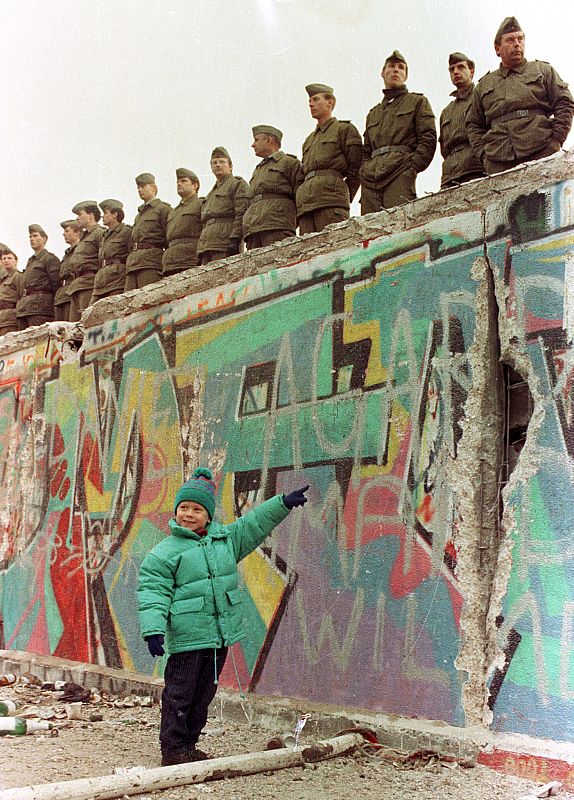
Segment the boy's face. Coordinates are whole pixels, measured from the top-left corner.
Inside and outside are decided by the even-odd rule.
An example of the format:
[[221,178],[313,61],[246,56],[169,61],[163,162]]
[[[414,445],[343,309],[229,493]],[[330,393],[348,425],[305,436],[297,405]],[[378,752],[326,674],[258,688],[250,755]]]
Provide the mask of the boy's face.
[[201,505],[193,501],[182,501],[177,508],[175,517],[178,525],[189,529],[195,532],[201,529],[205,529],[209,519],[209,515],[206,509]]

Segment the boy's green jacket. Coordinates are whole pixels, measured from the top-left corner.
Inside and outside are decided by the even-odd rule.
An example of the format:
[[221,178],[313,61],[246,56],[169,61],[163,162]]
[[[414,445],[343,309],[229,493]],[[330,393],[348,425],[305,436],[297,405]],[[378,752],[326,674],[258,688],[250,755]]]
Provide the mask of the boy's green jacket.
[[173,518],[168,522],[172,533],[155,546],[145,557],[140,569],[137,594],[140,628],[144,638],[153,634],[165,634],[169,653],[232,645],[244,636],[242,605],[242,591],[238,585],[237,563],[254,550],[289,513],[281,496],[276,495],[228,525],[224,525],[214,520],[207,525],[207,535],[202,537],[190,530],[179,526]]

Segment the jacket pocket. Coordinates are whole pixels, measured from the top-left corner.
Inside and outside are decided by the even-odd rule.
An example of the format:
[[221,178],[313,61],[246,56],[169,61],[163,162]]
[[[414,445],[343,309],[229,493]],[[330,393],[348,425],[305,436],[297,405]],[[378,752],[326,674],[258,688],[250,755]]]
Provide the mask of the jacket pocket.
[[231,590],[227,591],[226,593],[228,600],[231,605],[236,605],[241,604],[243,600],[242,590],[238,588]]
[[198,597],[189,599],[174,601],[171,606],[170,611],[171,615],[176,615],[184,613],[192,613],[201,611],[204,607],[205,599],[204,597]]

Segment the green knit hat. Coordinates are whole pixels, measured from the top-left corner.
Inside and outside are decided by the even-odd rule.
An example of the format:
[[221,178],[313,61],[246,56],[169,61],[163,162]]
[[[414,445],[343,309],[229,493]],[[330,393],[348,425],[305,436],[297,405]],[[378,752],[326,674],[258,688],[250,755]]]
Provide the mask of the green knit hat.
[[213,519],[215,508],[215,489],[216,489],[211,470],[203,467],[198,467],[193,471],[192,476],[187,482],[182,485],[176,495],[174,507],[175,514],[180,503],[184,501],[190,501],[195,502],[203,506],[208,512],[210,519]]

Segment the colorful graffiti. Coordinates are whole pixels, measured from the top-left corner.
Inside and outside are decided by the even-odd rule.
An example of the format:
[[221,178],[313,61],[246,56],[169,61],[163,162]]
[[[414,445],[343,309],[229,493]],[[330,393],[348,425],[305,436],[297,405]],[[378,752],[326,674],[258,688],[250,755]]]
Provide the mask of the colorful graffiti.
[[512,525],[511,572],[501,614],[498,636],[500,647],[513,654],[510,662],[505,665],[503,682],[496,691],[493,726],[498,729],[569,741],[574,740],[574,588],[573,584],[574,550],[570,542],[574,519],[571,500],[574,469],[572,309],[572,283],[574,260],[574,211],[572,182],[556,185],[552,191],[532,192],[510,206],[510,236],[507,241],[491,241],[487,255],[508,288],[506,313],[512,327],[514,349],[522,354],[537,404],[524,455],[532,468],[522,470],[509,485],[506,503]]
[[[458,508],[455,489],[447,481],[447,464],[457,457],[466,399],[474,383],[468,352],[475,334],[475,260],[484,255],[484,213],[471,211],[404,232],[334,251],[88,330],[79,360],[50,363],[28,375],[14,366],[0,375],[0,491],[10,491],[0,541],[3,636],[6,646],[146,672],[163,670],[161,661],[153,663],[139,634],[135,605],[136,576],[144,555],[165,533],[176,489],[198,461],[209,465],[218,476],[220,517],[226,522],[272,494],[309,482],[311,501],[301,513],[293,513],[242,566],[248,639],[234,648],[235,662],[243,689],[464,724],[461,687],[465,677],[454,666],[465,636],[460,623],[465,594],[456,577]],[[518,240],[505,210],[503,222],[493,214],[489,258],[502,258],[510,285],[536,249],[559,262],[566,245],[551,246],[552,220],[527,243]],[[527,637],[521,629],[521,640],[494,703],[495,719],[505,709],[507,685],[517,683],[513,668]],[[553,369],[566,393],[562,402],[563,420],[570,424],[564,354],[557,348]],[[507,608],[500,632],[502,646],[521,620]],[[228,663],[222,681],[235,685],[234,668]],[[549,196],[547,211],[560,201]],[[38,457],[30,462],[32,442]]]

